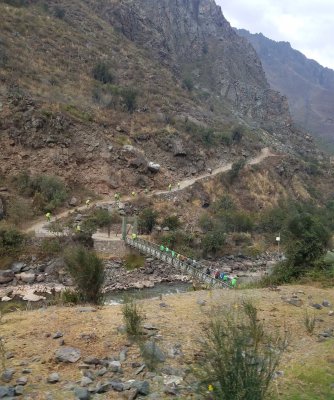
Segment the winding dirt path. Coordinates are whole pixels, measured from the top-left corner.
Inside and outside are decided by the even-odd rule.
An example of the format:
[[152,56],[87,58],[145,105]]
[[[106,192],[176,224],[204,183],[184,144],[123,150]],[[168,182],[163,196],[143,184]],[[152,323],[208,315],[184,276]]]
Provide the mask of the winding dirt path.
[[[185,179],[179,182],[179,187],[170,190],[163,190],[150,192],[147,196],[153,196],[165,194],[172,192],[177,192],[191,186],[196,182],[216,175],[231,170],[232,166],[232,162],[228,164],[225,164],[215,169],[210,174],[209,172],[192,178]],[[90,206],[82,205],[84,206],[75,207],[75,209],[66,210],[56,215],[52,218],[52,222],[58,220],[68,217],[72,212],[84,211],[96,206],[110,203],[114,201],[108,196],[98,201],[90,203]],[[47,237],[54,236],[48,229],[48,224],[45,219],[41,219],[24,230],[25,233],[30,233],[35,232],[36,236],[41,237]],[[270,152],[270,148],[263,148],[259,155],[247,161],[246,165],[253,165],[258,164],[268,157],[276,155]],[[122,198],[122,202],[131,200],[130,196]]]

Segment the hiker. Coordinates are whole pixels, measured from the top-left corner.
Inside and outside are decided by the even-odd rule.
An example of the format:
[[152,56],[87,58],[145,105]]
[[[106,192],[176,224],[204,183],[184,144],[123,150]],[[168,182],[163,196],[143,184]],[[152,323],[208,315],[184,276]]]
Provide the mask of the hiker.
[[175,256],[175,252],[173,251],[171,251],[172,258],[176,257]]
[[160,245],[160,248],[159,248],[162,253],[165,249],[166,248],[162,245]]
[[229,278],[227,274],[224,274],[223,281],[226,282],[230,279]]
[[133,198],[136,196],[136,193],[133,191],[131,194]]
[[235,288],[237,284],[237,276],[234,276],[231,281],[231,284],[232,288]]
[[133,233],[131,236],[132,240],[136,240],[137,238],[137,234]]
[[177,185],[178,189],[180,189],[181,185],[179,181]]
[[114,198],[116,202],[118,202],[120,197],[118,193],[115,193]]
[[169,191],[173,190],[172,189],[172,185],[170,183],[168,187]]
[[48,211],[45,215],[46,218],[49,223],[51,220],[51,213],[49,212]]
[[220,279],[223,280],[224,280],[225,274],[223,271],[220,273]]
[[181,255],[179,254],[176,255],[177,260],[179,260],[180,262]]
[[210,168],[208,168],[208,171],[211,176],[212,173],[212,169]]
[[147,188],[145,188],[144,193],[147,195],[149,191]]
[[77,233],[81,232],[81,228],[80,225],[77,225],[76,228],[76,232],[79,232]]
[[90,199],[87,199],[85,203],[88,208],[90,204]]
[[211,275],[211,271],[209,267],[207,267],[206,271],[206,275],[210,276]]
[[168,247],[165,247],[165,252],[168,253],[170,251]]
[[219,279],[220,274],[218,270],[216,270],[214,275],[215,279]]

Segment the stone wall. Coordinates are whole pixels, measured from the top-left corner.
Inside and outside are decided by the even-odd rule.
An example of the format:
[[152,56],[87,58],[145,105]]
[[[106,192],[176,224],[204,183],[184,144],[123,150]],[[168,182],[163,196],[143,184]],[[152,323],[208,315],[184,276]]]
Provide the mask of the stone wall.
[[118,257],[122,257],[126,256],[129,252],[129,250],[126,246],[123,240],[100,240],[96,239],[98,240],[94,240],[94,248],[97,253],[101,253],[113,255]]

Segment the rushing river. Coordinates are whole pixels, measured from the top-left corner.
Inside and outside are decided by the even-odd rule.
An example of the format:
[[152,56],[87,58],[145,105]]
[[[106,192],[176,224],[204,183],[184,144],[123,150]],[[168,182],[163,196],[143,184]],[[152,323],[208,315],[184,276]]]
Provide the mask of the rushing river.
[[120,304],[124,303],[127,299],[131,298],[136,299],[142,299],[157,298],[160,296],[182,293],[192,290],[192,284],[183,282],[168,282],[157,284],[153,288],[135,289],[131,289],[120,291],[115,291],[107,293],[105,303],[107,305],[113,305]]

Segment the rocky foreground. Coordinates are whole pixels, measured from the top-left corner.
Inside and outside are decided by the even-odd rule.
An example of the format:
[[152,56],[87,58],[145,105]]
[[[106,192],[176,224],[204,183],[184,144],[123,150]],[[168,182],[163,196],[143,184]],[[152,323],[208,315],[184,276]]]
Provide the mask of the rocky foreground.
[[[40,262],[34,259],[28,262],[16,262],[11,265],[10,269],[0,271],[0,298],[4,301],[9,301],[15,297],[19,297],[24,300],[29,301],[37,301],[45,299],[44,293],[58,292],[62,290],[66,287],[73,287],[73,281],[67,271],[62,258],[58,258]],[[165,282],[183,281],[184,282],[191,281],[191,277],[183,275],[178,269],[153,258],[146,258],[143,267],[130,271],[124,268],[124,261],[115,259],[105,261],[106,276],[105,287],[105,292],[117,290],[138,289],[153,287],[158,283]],[[210,268],[212,275],[217,269],[231,275],[237,275],[241,277],[258,278],[267,272],[276,262],[274,254],[265,254],[255,260],[244,256],[228,256],[223,258],[218,261],[204,261],[203,265]]]
[[[259,311],[259,317],[274,334],[288,332],[288,348],[274,377],[272,399],[279,393],[279,399],[290,399],[294,392],[302,387],[304,393],[310,391],[312,398],[328,400],[333,397],[334,372],[332,366],[333,361],[334,291],[303,286],[289,286],[273,290],[264,289],[232,292],[224,290],[202,291],[167,296],[161,300],[155,299],[140,301],[139,305],[145,317],[141,342],[130,341],[126,334],[120,306],[88,307],[53,307],[32,311],[10,313],[3,316],[1,329],[5,367],[1,374],[0,397],[6,399],[21,395],[25,400],[40,399],[56,400],[65,399],[144,399],[156,400],[173,398],[188,399],[204,399],[196,393],[196,383],[192,377],[191,370],[199,353],[199,342],[207,327],[209,319],[217,306],[226,305],[231,306],[244,299],[251,299]],[[303,321],[305,312],[314,313],[316,320],[314,332],[308,334]],[[310,375],[313,369],[316,375]]]

